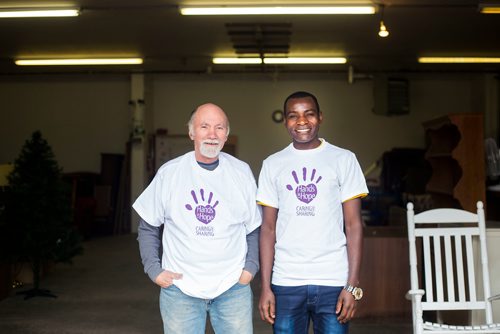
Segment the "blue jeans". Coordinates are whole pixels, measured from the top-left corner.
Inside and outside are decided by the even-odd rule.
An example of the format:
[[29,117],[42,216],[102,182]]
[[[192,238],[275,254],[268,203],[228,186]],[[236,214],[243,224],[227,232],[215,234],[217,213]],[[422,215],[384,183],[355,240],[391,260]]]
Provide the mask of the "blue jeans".
[[334,287],[313,285],[297,286],[292,287],[272,285],[272,289],[275,296],[276,308],[276,316],[273,328],[275,334],[307,334],[310,320],[312,320],[315,334],[344,334],[348,332],[348,324],[342,324],[338,322],[335,310],[337,301],[343,287]]
[[160,309],[164,327],[164,334],[205,334],[207,312],[210,317],[210,321],[216,334],[253,334],[252,321],[252,294],[250,286],[237,283],[219,296],[213,299],[204,299],[192,297],[185,294],[173,284],[167,288],[162,288],[160,294]]

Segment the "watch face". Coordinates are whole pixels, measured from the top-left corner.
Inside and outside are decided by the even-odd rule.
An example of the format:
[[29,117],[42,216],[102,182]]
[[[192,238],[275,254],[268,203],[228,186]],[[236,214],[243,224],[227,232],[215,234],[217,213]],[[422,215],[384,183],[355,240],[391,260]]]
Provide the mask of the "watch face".
[[360,300],[363,296],[363,290],[360,288],[354,288],[353,293],[352,291],[354,298],[355,296],[355,300]]

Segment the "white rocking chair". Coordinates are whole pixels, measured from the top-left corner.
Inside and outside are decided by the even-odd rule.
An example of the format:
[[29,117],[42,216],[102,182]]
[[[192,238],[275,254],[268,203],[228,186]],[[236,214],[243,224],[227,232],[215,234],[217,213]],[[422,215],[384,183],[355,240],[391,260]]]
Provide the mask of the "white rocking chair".
[[[483,202],[477,202],[477,214],[457,209],[433,209],[415,215],[412,202],[407,204],[407,209],[411,286],[411,290],[407,292],[407,297],[412,303],[413,329],[414,334],[429,333],[500,333],[500,323],[493,323],[491,301],[496,299],[500,299],[500,295],[491,297],[490,289]],[[423,320],[423,311],[443,311],[446,310],[483,310],[487,324],[481,325],[457,325],[428,322]],[[482,267],[483,289],[484,298],[479,298],[477,293],[474,257],[474,250],[479,248],[481,262],[478,268]],[[417,239],[421,239],[421,245],[423,252],[422,258],[423,265],[417,265]],[[473,239],[478,239],[478,247],[473,246]],[[423,290],[419,285],[419,278],[422,278]]]

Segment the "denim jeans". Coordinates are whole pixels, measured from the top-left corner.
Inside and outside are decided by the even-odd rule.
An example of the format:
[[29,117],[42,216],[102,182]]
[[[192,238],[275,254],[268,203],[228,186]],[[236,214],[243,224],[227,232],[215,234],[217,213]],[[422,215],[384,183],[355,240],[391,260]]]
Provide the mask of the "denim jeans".
[[343,287],[334,287],[313,285],[297,286],[292,287],[272,285],[272,289],[275,296],[276,308],[276,316],[273,328],[275,334],[307,334],[310,320],[312,320],[315,334],[344,334],[348,332],[348,324],[342,324],[338,322],[335,310],[337,301]]
[[204,299],[192,297],[185,294],[173,284],[167,288],[162,288],[160,294],[160,309],[164,327],[164,334],[205,334],[206,320],[207,313],[210,317],[210,321],[216,334],[253,334],[252,321],[252,293],[250,285],[236,284],[219,296],[213,299]]

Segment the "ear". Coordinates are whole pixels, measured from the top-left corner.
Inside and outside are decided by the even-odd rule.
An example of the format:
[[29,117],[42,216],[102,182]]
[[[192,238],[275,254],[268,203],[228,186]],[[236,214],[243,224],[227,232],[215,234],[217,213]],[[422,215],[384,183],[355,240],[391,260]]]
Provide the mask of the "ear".
[[319,115],[319,123],[321,124],[323,120],[323,114],[320,110]]
[[193,136],[192,132],[189,132],[188,134],[191,140],[194,140],[194,134]]

